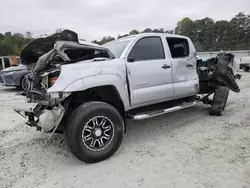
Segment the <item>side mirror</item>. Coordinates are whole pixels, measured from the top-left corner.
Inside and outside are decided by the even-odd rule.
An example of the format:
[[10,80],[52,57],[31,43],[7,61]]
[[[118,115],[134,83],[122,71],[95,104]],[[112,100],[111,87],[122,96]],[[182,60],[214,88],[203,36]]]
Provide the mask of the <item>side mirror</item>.
[[128,57],[127,61],[130,62],[134,62],[136,60],[132,57]]

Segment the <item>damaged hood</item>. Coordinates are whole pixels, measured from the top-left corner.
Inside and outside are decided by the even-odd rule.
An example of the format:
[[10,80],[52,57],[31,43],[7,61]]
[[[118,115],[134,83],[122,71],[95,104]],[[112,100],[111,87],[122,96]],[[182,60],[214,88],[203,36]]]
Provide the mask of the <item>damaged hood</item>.
[[[105,52],[110,55],[107,57],[113,57],[111,53],[107,48],[85,41],[79,41],[77,33],[73,31],[67,30],[63,30],[62,32],[54,34],[50,36],[36,39],[27,44],[21,51],[20,56],[24,65],[27,65],[28,69],[32,70],[35,72],[41,71],[47,67],[52,61],[58,64],[68,63],[72,63],[80,61],[88,60],[90,58],[95,54],[95,50],[97,50],[101,53],[101,52]],[[84,58],[79,58],[70,52],[68,53],[66,52],[70,50],[74,50]]]
[[56,41],[69,41],[78,42],[78,37],[77,33],[74,32],[69,30],[63,30],[62,32],[53,34],[53,35],[47,37],[39,38],[36,39],[30,42],[26,45],[23,48],[20,53],[20,57],[23,63],[23,64],[28,65],[35,63],[36,63],[39,58],[40,57],[45,54],[52,50]]

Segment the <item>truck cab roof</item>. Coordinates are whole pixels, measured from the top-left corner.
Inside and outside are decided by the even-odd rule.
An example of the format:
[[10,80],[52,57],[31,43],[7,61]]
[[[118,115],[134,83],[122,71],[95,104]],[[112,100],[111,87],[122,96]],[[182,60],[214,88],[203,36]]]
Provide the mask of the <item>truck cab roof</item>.
[[173,34],[163,33],[139,33],[141,34],[132,35],[124,37],[117,39],[118,40],[130,39],[135,38],[144,37],[153,36],[168,37],[180,38],[184,38],[188,39],[188,37],[180,35]]

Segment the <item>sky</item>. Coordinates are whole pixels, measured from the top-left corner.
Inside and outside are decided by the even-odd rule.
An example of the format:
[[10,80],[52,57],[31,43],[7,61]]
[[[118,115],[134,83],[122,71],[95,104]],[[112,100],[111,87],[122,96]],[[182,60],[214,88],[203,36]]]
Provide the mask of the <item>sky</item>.
[[147,28],[163,28],[169,30],[174,29],[178,21],[185,17],[189,17],[194,20],[209,17],[215,20],[229,20],[235,16],[238,12],[244,12],[250,15],[250,0],[175,0],[171,1],[167,0],[8,0],[1,2],[0,20],[0,32],[3,33],[8,31],[22,33],[29,31],[36,37],[45,33],[52,34],[56,29],[61,28],[70,29],[76,31],[79,35],[81,39],[90,40],[99,40],[104,36],[111,36],[116,37],[127,33],[133,29],[141,31]]

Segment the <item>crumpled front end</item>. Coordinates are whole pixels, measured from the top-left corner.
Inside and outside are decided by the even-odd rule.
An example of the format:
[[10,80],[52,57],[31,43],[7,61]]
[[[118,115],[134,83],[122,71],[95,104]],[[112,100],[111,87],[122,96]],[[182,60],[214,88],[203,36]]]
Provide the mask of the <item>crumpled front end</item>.
[[[22,93],[26,98],[27,103],[20,104],[14,107],[14,110],[25,117],[28,117],[28,125],[36,127],[40,130],[47,132],[55,131],[61,122],[66,112],[71,99],[71,92],[65,92],[63,89],[69,85],[69,80],[65,80],[64,76],[60,77],[63,67],[75,64],[75,63],[88,64],[95,61],[104,61],[113,57],[109,50],[98,45],[93,45],[90,43],[79,43],[77,34],[74,32],[69,30],[65,30],[48,37],[35,39],[26,45],[22,50],[20,56],[25,65],[33,67],[33,72],[26,75],[28,86],[28,90]],[[50,88],[55,88],[58,79],[59,81],[60,79],[62,87],[56,89],[56,91]],[[72,72],[70,73],[65,72],[62,74],[67,74],[67,77],[74,77]]]
[[26,124],[30,126],[35,127],[39,130],[45,132],[55,132],[58,127],[63,117],[65,112],[65,108],[59,103],[59,104],[49,108],[38,103],[22,103],[15,106],[14,109],[16,112],[25,117],[26,115],[28,118],[28,120]]
[[26,102],[18,104],[14,108],[15,111],[21,115],[28,118],[27,124],[30,126],[35,127],[39,130],[45,132],[50,132],[55,131],[58,127],[63,117],[68,105],[69,100],[65,99],[70,96],[71,93],[60,92],[48,93],[47,90],[51,83],[49,82],[51,74],[56,73],[55,69],[52,73],[50,71],[43,73],[45,74],[31,73],[26,75],[28,82],[27,80],[29,86],[27,91],[20,94],[26,97]]

